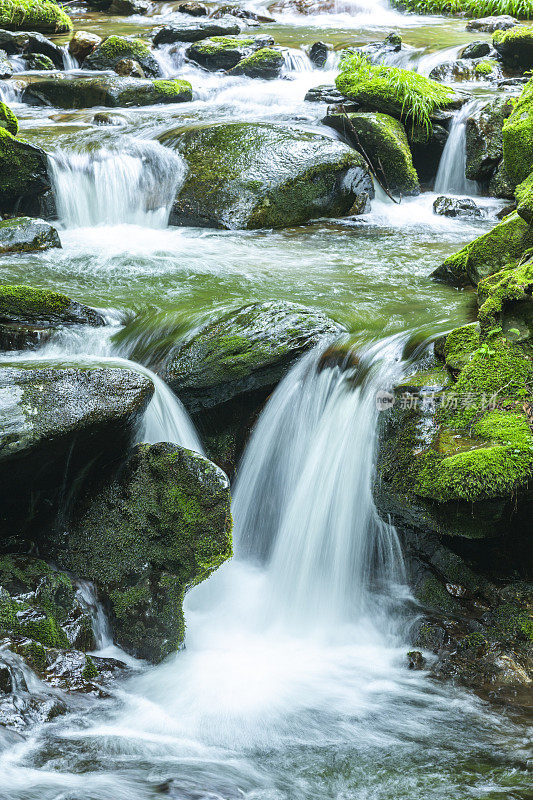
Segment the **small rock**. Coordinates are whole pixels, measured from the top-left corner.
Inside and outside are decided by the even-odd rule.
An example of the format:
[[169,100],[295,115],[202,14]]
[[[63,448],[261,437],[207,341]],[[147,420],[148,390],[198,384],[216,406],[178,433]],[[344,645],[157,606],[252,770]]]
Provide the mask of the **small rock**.
[[17,218],[0,222],[0,255],[15,252],[33,252],[48,249],[54,247],[61,248],[61,243],[57,230],[51,225],[43,220],[24,217]]
[[120,76],[140,78],[146,78],[145,74],[138,62],[132,59],[121,59],[115,66],[114,71]]
[[435,214],[450,217],[483,218],[482,211],[477,207],[473,200],[467,198],[463,199],[453,198],[444,196],[440,196],[434,201],[433,208]]
[[329,53],[332,49],[330,45],[320,41],[319,41],[312,44],[308,54],[311,61],[317,68],[323,68],[327,61]]
[[102,42],[102,38],[96,34],[81,30],[75,32],[69,44],[69,53],[76,58],[80,64],[86,57]]
[[192,43],[213,37],[228,36],[233,36],[240,33],[241,28],[234,19],[223,18],[215,22],[208,20],[203,20],[193,23],[172,24],[164,27],[157,32],[154,38],[154,45],[172,44],[179,42],[188,42]]
[[469,21],[466,26],[466,31],[478,31],[492,33],[497,30],[506,30],[515,26],[518,25],[518,20],[508,15],[501,15],[499,16],[490,16]]
[[343,103],[345,97],[338,91],[334,85],[322,85],[310,89],[305,96],[305,101],[314,102],[321,102],[333,104]]
[[208,14],[208,8],[204,4],[191,0],[187,2],[181,2],[175,7],[175,11],[182,13],[187,14],[194,17],[207,16]]
[[55,66],[50,57],[37,53],[25,57],[26,66],[28,70],[43,71],[48,71],[55,70]]
[[147,0],[113,0],[108,10],[111,15],[123,16],[142,15],[147,15],[152,8],[152,3]]
[[492,49],[489,43],[484,41],[474,41],[467,45],[460,54],[460,58],[469,59],[477,59],[488,55]]
[[420,651],[412,650],[407,653],[408,663],[409,669],[416,670],[421,670],[425,669],[426,665],[426,660]]
[[13,688],[12,678],[10,670],[8,666],[0,662],[0,692],[6,693],[6,694],[11,692]]
[[92,123],[99,125],[113,125],[117,126],[126,124],[126,118],[119,115],[103,112],[98,112],[93,116]]

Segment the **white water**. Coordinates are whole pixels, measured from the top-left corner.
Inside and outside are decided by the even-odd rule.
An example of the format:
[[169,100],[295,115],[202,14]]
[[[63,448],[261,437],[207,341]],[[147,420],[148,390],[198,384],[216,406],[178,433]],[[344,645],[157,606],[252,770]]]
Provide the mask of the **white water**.
[[116,225],[124,223],[152,228],[163,228],[167,226],[171,206],[179,187],[185,176],[186,168],[180,156],[154,141],[136,142],[131,140],[128,151],[103,149],[84,153],[56,151],[50,158],[53,187],[60,220],[67,229],[103,225]]
[[465,174],[466,162],[466,123],[479,101],[471,101],[456,112],[452,121],[449,135],[442,154],[435,182],[434,192],[441,194],[478,195],[477,183],[468,179]]

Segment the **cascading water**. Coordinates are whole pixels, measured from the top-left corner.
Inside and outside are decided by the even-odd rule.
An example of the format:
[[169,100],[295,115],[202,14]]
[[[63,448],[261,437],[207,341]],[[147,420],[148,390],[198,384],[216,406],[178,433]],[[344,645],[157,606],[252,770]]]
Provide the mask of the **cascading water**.
[[468,117],[472,114],[479,101],[471,101],[463,106],[454,116],[451,125],[451,129],[442,154],[435,182],[434,192],[438,193],[466,195],[476,195],[478,191],[476,182],[468,179],[465,174],[466,164],[466,125]]
[[68,228],[102,225],[132,224],[155,228],[162,228],[167,226],[171,206],[179,186],[185,175],[186,169],[183,161],[179,155],[154,141],[131,142],[129,152],[104,149],[83,153],[56,151],[50,158],[53,187],[60,220]]

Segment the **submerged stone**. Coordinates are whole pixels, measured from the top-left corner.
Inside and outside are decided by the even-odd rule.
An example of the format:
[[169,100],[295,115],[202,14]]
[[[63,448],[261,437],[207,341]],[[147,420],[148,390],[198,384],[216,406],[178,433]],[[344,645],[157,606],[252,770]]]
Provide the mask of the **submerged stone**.
[[436,198],[433,204],[433,209],[436,214],[449,217],[480,218],[483,216],[482,212],[472,199],[468,198],[463,199],[441,196]]

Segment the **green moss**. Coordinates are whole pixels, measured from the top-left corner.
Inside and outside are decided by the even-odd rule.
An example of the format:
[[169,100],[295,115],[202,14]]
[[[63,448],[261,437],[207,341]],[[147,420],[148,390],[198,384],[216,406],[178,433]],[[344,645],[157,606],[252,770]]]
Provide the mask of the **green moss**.
[[9,132],[11,135],[16,136],[19,128],[18,120],[12,110],[4,103],[0,101],[0,126]]
[[479,348],[480,340],[480,331],[478,323],[472,323],[456,329],[451,332],[446,338],[444,346],[444,354],[446,365],[452,370],[461,370],[468,362],[472,357],[473,353]]
[[475,650],[478,655],[488,648],[488,642],[485,636],[479,632],[473,632],[464,637],[459,641],[458,648],[461,651]]
[[500,325],[502,312],[507,304],[523,300],[529,300],[533,287],[533,260],[529,260],[515,267],[510,265],[503,270],[481,281],[478,286],[478,299],[480,306],[478,315],[483,333],[487,333],[491,330]]
[[479,76],[490,75],[498,66],[498,62],[494,60],[490,59],[486,59],[475,64],[474,69],[475,74]]
[[503,151],[505,168],[508,176],[515,186],[525,181],[533,170],[533,79],[527,83],[517,101],[510,115],[505,121],[503,127]]
[[420,370],[413,374],[405,377],[396,387],[398,391],[402,392],[411,389],[418,389],[441,390],[452,382],[446,369],[442,366],[435,366],[424,370]]
[[415,593],[418,600],[424,605],[428,607],[433,608],[445,613],[453,613],[457,611],[457,604],[447,591],[443,585],[435,576],[431,575],[426,578],[420,587],[418,587]]
[[529,176],[517,186],[515,194],[517,205],[517,213],[529,226],[533,225],[533,172],[531,172]]
[[14,648],[18,654],[22,657],[29,667],[36,673],[41,676],[44,674],[47,665],[46,652],[44,647],[36,642],[32,641],[30,642],[24,642]]
[[284,63],[284,58],[282,53],[278,50],[268,47],[264,47],[252,53],[243,59],[233,68],[228,72],[231,74],[262,78],[274,78],[279,76]]
[[16,627],[17,623],[16,616],[17,607],[10,595],[1,585],[0,588],[0,632],[13,631]]
[[430,114],[437,109],[449,106],[454,97],[454,90],[412,71],[383,65],[373,65],[363,56],[356,52],[346,56],[341,63],[339,75],[336,80],[337,89],[346,97],[374,110],[390,114],[409,121],[413,127],[421,125],[428,130],[431,128]]
[[242,37],[238,38],[234,38],[227,36],[215,36],[198,43],[194,44],[194,51],[201,54],[210,55],[215,55],[226,50],[234,50],[254,45],[255,41],[253,38]]
[[116,35],[111,35],[104,40],[98,47],[99,56],[114,62],[126,58],[141,61],[144,57],[152,55],[150,45],[144,40],[137,38],[127,38]]
[[42,617],[36,618],[23,619],[18,625],[17,632],[42,644],[48,647],[68,649],[69,645],[68,638],[55,619],[50,614],[44,614]]
[[81,674],[84,680],[89,681],[93,680],[98,676],[99,672],[92,658],[88,655],[86,655],[85,664]]
[[493,625],[500,634],[507,638],[512,638],[519,637],[533,642],[533,618],[527,611],[513,604],[509,603],[498,607],[495,611],[492,616]]
[[53,316],[59,316],[69,308],[71,301],[67,296],[48,290],[37,289],[29,286],[21,285],[0,285],[0,320],[5,319],[11,320],[19,318],[28,322],[40,320]]
[[152,83],[154,89],[169,101],[171,102],[175,99],[177,101],[188,100],[192,100],[192,86],[188,81],[176,79],[171,80],[154,80]]
[[0,125],[0,173],[1,177],[0,186],[0,207],[16,200],[22,195],[42,192],[48,179],[46,164],[46,157],[43,151],[17,139],[3,127]]
[[11,30],[28,30],[46,33],[65,33],[72,30],[72,21],[65,11],[57,4],[48,0],[0,0],[0,28]]

